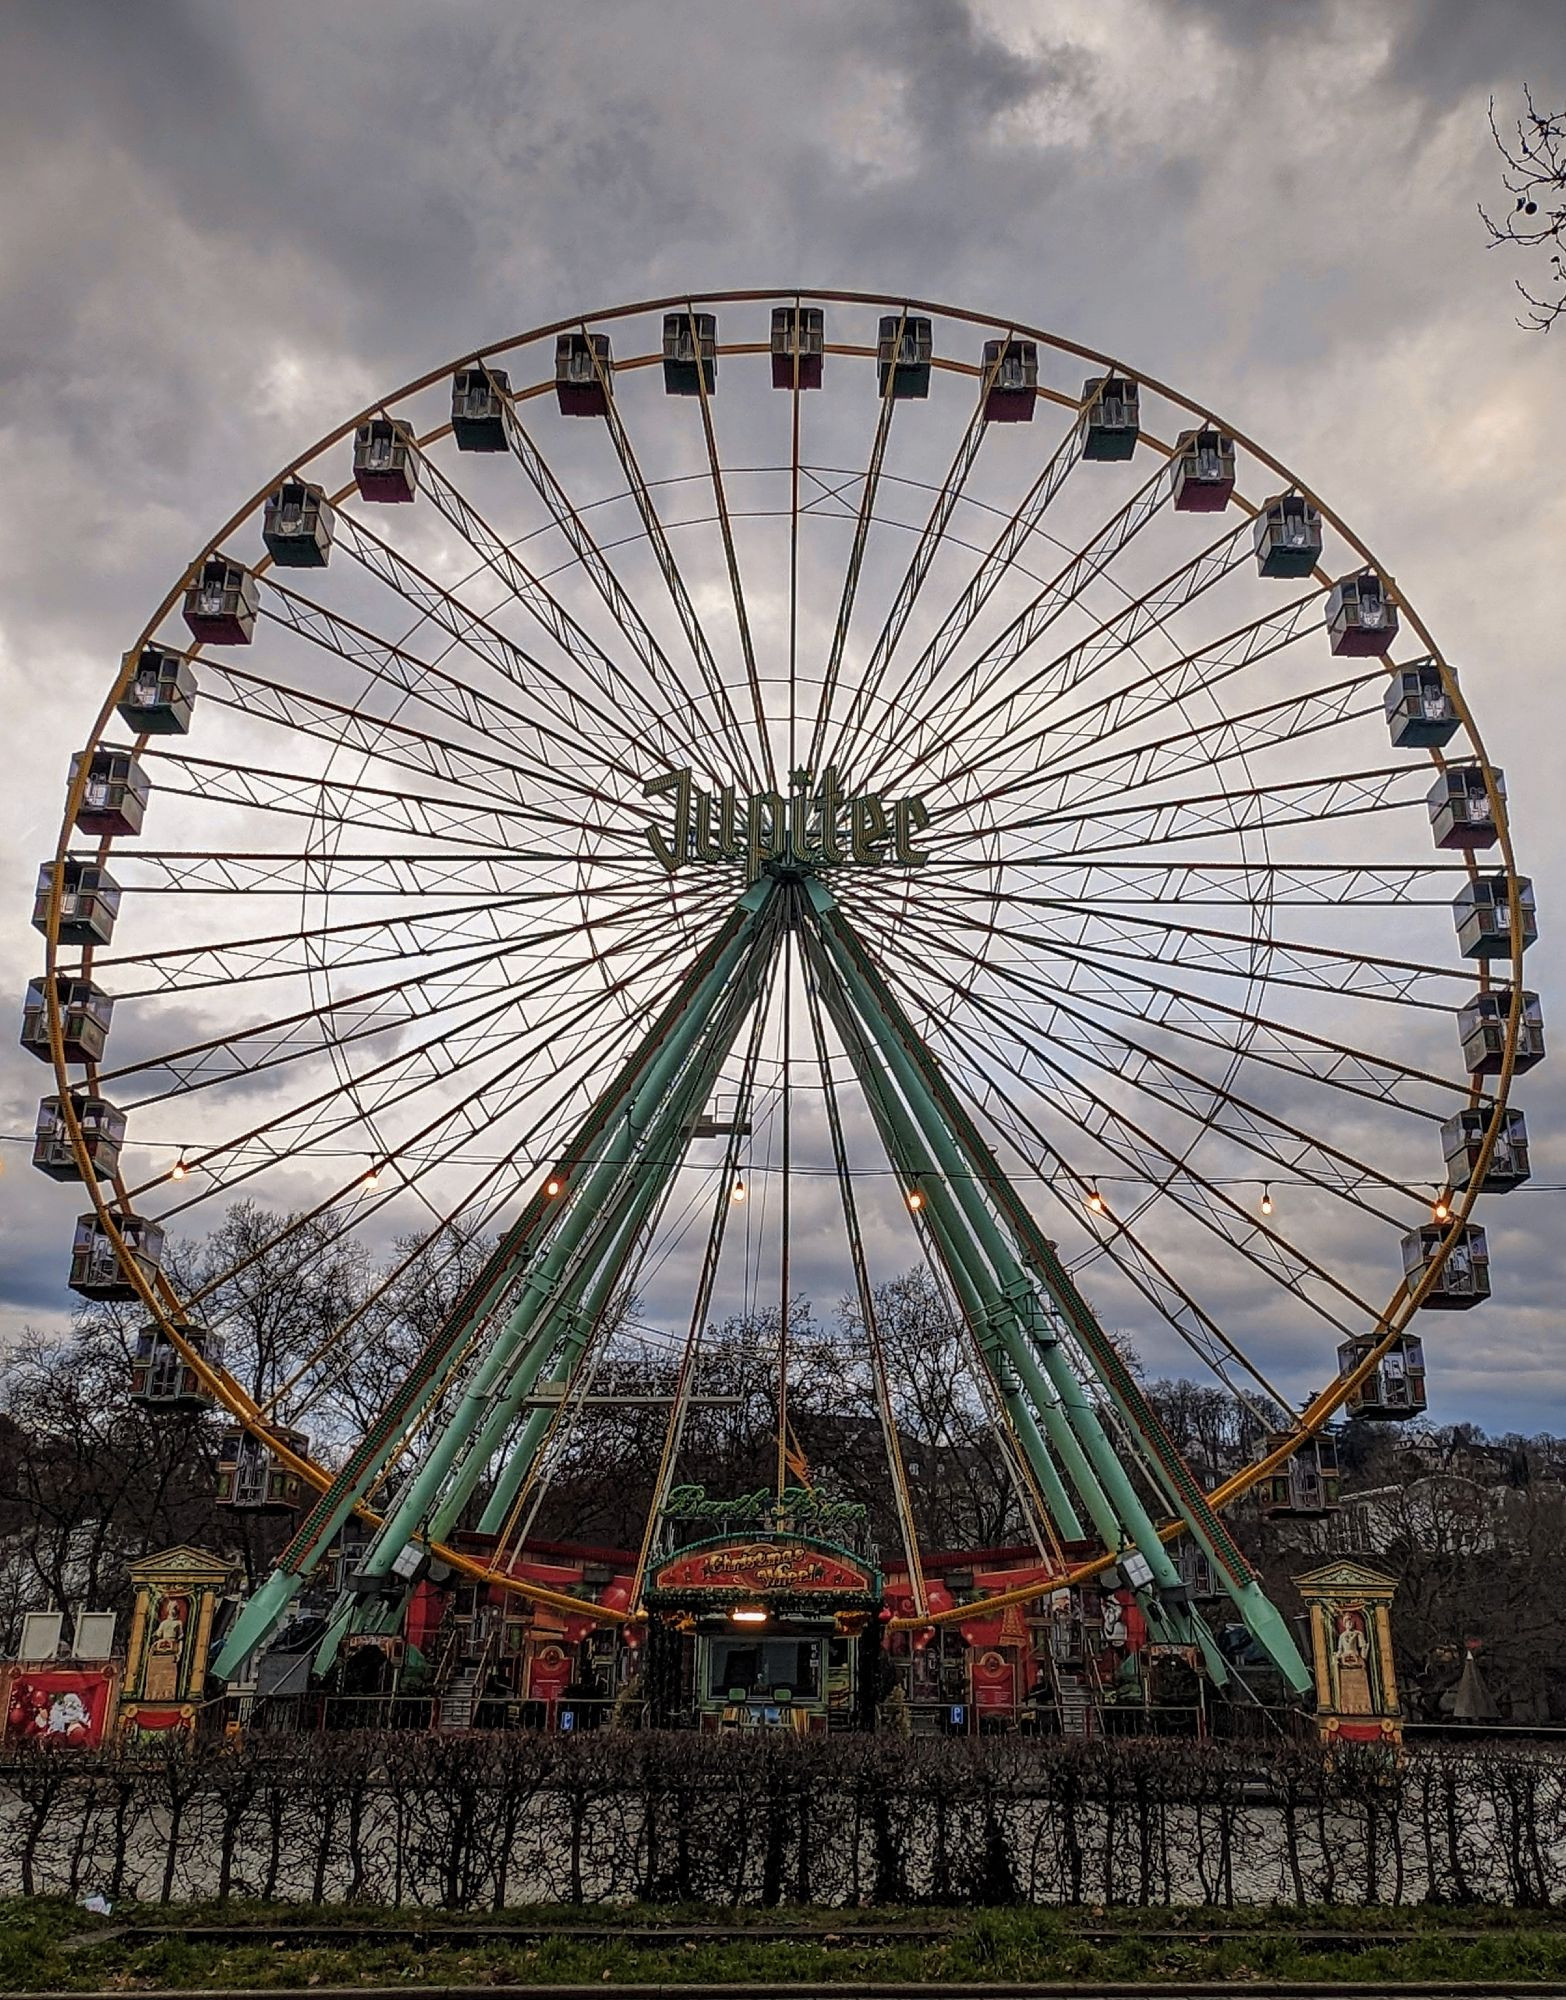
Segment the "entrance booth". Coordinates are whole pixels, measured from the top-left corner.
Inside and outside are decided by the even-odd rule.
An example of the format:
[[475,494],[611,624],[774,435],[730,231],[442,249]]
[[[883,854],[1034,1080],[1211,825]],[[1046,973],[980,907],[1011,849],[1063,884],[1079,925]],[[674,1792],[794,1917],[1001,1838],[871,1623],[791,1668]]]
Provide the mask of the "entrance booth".
[[786,1727],[805,1732],[857,1726],[863,1690],[874,1699],[883,1581],[872,1552],[796,1531],[783,1519],[665,1548],[650,1572],[645,1598],[650,1621],[687,1639],[681,1704],[703,1730]]

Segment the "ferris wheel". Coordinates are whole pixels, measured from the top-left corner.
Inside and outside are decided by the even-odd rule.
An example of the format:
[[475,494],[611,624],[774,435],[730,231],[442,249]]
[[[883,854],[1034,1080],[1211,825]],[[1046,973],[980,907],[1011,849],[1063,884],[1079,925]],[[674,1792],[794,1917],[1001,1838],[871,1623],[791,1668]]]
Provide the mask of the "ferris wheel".
[[[224,1673],[265,1638],[345,1520],[365,1521],[369,1547],[337,1625],[375,1625],[428,1561],[617,1622],[639,1606],[582,1603],[515,1574],[551,1456],[614,1342],[657,1337],[678,1360],[654,1491],[671,1489],[704,1327],[719,1310],[775,1305],[778,1491],[791,1479],[789,1301],[807,1283],[857,1300],[914,1583],[913,1623],[931,1619],[899,1455],[896,1388],[875,1345],[875,1284],[923,1257],[967,1332],[973,1377],[1055,1583],[1116,1567],[1163,1634],[1201,1644],[1168,1545],[1193,1536],[1251,1631],[1295,1680],[1305,1671],[1222,1518],[1244,1492],[1310,1512],[1331,1488],[1330,1419],[1413,1416],[1424,1404],[1423,1312],[1479,1303],[1491,1281],[1476,1199],[1527,1179],[1527,1135],[1510,1083],[1544,1054],[1539,1002],[1523,982],[1534,895],[1515,865],[1504,791],[1451,668],[1386,568],[1319,496],[1231,424],[1121,362],[1015,321],[865,293],[749,292],[652,300],[546,326],[463,356],[354,415],[290,462],[209,541],[132,643],[72,767],[60,837],[37,888],[46,964],[27,995],[22,1042],[53,1067],[34,1163],[88,1191],[70,1262],[77,1293],[146,1307],[133,1393],[155,1405],[221,1402],[236,1422],[232,1472],[260,1504],[298,1504],[298,1530],[222,1655]],[[261,1256],[296,1267],[359,1246],[377,1272],[283,1378],[241,1380],[224,1366],[224,1300]],[[1255,1464],[1208,1490],[1171,1443],[1118,1337],[1165,1371],[1197,1367],[1264,1416]],[[376,1343],[384,1300],[461,1273],[446,1309],[360,1434],[310,1455],[311,1424]],[[243,1200],[276,1223],[221,1268],[177,1256]],[[476,1517],[488,1552],[453,1545]]]

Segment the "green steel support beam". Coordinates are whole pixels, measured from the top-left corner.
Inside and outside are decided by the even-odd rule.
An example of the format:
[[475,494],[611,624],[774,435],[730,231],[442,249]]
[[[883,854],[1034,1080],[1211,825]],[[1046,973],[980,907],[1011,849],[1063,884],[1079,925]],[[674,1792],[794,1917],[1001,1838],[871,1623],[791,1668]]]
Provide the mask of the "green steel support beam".
[[[474,1444],[479,1476],[503,1443],[505,1435],[534,1388],[545,1363],[557,1358],[572,1371],[625,1269],[631,1250],[684,1158],[690,1121],[708,1098],[745,1018],[759,996],[767,955],[758,948],[741,967],[703,1042],[693,1052],[685,1072],[645,1131],[638,1160],[628,1164],[626,1183],[604,1220],[601,1257],[596,1253],[584,1277],[598,1273],[584,1296],[580,1286],[533,1348],[497,1403],[494,1418]],[[506,1460],[479,1524],[482,1532],[499,1532],[549,1425],[551,1412],[539,1409],[531,1414]],[[431,1516],[430,1534],[441,1537],[454,1525],[477,1477],[452,1485]]]
[[959,1213],[968,1241],[979,1254],[970,1267],[983,1274],[984,1304],[1000,1330],[1018,1329],[1017,1354],[1035,1354],[1056,1396],[1039,1411],[1106,1548],[1121,1558],[1145,1615],[1162,1637],[1201,1647],[1214,1680],[1224,1682],[1229,1672],[1202,1621],[1191,1616],[1178,1572],[1045,1315],[1035,1288],[984,1199],[950,1129],[928,1089],[921,1067],[904,1045],[838,929],[836,904],[824,886],[812,880],[806,887],[829,958],[866,1031],[866,1040],[894,1076],[898,1090],[936,1165],[925,1198]]
[[[947,1140],[946,1164],[960,1201],[989,1253],[1006,1256],[1016,1275],[1005,1280],[1069,1415],[1133,1534],[1136,1546],[1160,1582],[1179,1578],[1065,1353],[1040,1299],[1072,1332],[1130,1430],[1155,1481],[1212,1561],[1243,1621],[1293,1686],[1303,1692],[1312,1680],[1290,1632],[1067,1273],[851,928],[823,886],[812,882],[808,889],[829,951],[917,1114],[927,1107],[938,1152],[942,1134]],[[984,1191],[994,1200],[1015,1240],[1022,1261],[1003,1238]],[[1197,1619],[1199,1640],[1206,1627]]]
[[[360,1509],[403,1439],[429,1409],[467,1353],[470,1335],[514,1284],[518,1273],[559,1223],[563,1207],[538,1190],[497,1247],[480,1276],[428,1344],[395,1396],[364,1436],[332,1483],[320,1494],[268,1578],[245,1605],[212,1666],[217,1677],[231,1679],[253,1651],[276,1631],[303,1579],[316,1567],[350,1516]],[[593,1105],[561,1159],[562,1170],[573,1176],[596,1167],[619,1138],[619,1130],[675,1032],[688,1020],[700,1021],[700,997],[720,983],[754,936],[773,884],[764,880],[749,890],[693,963],[679,987],[622,1066],[612,1086]]]
[[[963,1230],[933,1171],[917,1133],[864,1047],[860,1025],[848,1008],[831,966],[820,962],[816,943],[807,931],[803,934],[824,1003],[851,1058],[885,1151],[910,1185],[929,1183],[929,1194],[921,1213],[938,1248],[963,1315],[973,1333],[992,1384],[1003,1401],[1058,1533],[1070,1541],[1082,1535],[1082,1524],[1033,1411],[1046,1411],[1056,1400],[1029,1353],[996,1318],[985,1301],[982,1278],[976,1283],[961,1249]],[[1064,1456],[1074,1480],[1092,1477],[1073,1438],[1066,1436]],[[1005,1363],[1022,1386],[1010,1384]]]
[[[468,1382],[455,1410],[425,1452],[419,1469],[398,1494],[360,1568],[360,1576],[383,1577],[426,1517],[470,1435],[484,1423],[496,1387],[508,1374],[542,1314],[552,1306],[559,1282],[586,1238],[597,1229],[624,1176],[627,1162],[611,1153],[601,1158],[575,1192],[542,1257],[523,1279],[521,1301]],[[639,1096],[658,1104],[711,1024],[712,1012],[737,965],[755,946],[761,913],[774,891],[775,883],[765,878],[744,896],[752,919],[691,994],[688,1007],[650,1065]]]
[[[398,1501],[357,1572],[358,1579],[383,1579],[394,1605],[387,1614],[387,1592],[360,1592],[339,1602],[314,1658],[317,1674],[327,1671],[346,1632],[390,1629],[408,1593],[390,1585],[398,1555],[412,1541],[438,1542],[455,1525],[548,1361],[562,1350],[579,1353],[619,1279],[632,1245],[683,1158],[686,1129],[696,1108],[706,1100],[739,1028],[760,990],[770,936],[759,930],[734,968],[730,987],[696,1018],[696,1033],[673,1036],[665,1055],[684,1064],[671,1079],[666,1065],[653,1065],[643,1094],[659,1105],[623,1157],[604,1161],[610,1192],[600,1195],[594,1175],[580,1197],[586,1222],[567,1255],[567,1237],[559,1238],[469,1389],[429,1448],[424,1463]],[[425,1485],[434,1490],[425,1515],[411,1512]],[[478,1374],[491,1383],[482,1403],[478,1401]],[[516,1467],[519,1484],[532,1453]],[[427,1476],[441,1467],[441,1483]]]

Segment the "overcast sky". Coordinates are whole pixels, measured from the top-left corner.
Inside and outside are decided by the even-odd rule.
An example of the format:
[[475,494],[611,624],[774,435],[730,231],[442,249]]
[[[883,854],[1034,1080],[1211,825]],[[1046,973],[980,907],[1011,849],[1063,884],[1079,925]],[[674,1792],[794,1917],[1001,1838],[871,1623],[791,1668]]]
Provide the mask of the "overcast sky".
[[[274,467],[348,410],[448,357],[555,316],[670,290],[763,286],[886,288],[1017,316],[1114,353],[1231,416],[1334,502],[1386,559],[1453,659],[1510,790],[1520,859],[1538,886],[1543,936],[1530,972],[1563,1039],[1562,631],[1566,629],[1566,336],[1520,332],[1509,283],[1523,267],[1488,249],[1475,204],[1498,196],[1486,101],[1566,100],[1566,9],[1555,0],[1254,0],[1011,0],[597,0],[595,5],[181,0],[10,0],[0,17],[0,481],[0,650],[9,754],[0,798],[0,983],[17,1001],[42,949],[27,920],[35,866],[53,846],[65,773],[119,654],[186,558]],[[1566,1089],[1558,1063],[1523,1081],[1539,1186],[1511,1197],[1495,1303],[1440,1330],[1439,1415],[1566,1431],[1561,1352]],[[2,1146],[0,1328],[62,1322],[71,1196],[31,1174],[21,1145]],[[29,1132],[43,1074],[8,1033],[0,1064],[0,1131]]]

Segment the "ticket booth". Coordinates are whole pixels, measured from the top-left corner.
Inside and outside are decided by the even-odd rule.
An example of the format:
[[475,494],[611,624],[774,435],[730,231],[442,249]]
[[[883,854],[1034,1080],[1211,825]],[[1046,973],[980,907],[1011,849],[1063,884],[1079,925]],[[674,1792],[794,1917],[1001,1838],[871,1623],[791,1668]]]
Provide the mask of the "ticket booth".
[[740,1536],[726,1534],[669,1548],[652,1570],[644,1597],[651,1615],[675,1619],[694,1645],[690,1689],[697,1725],[707,1731],[781,1726],[807,1732],[854,1724],[864,1648],[878,1640],[883,1577],[871,1557],[843,1545],[783,1529],[756,1528]]

